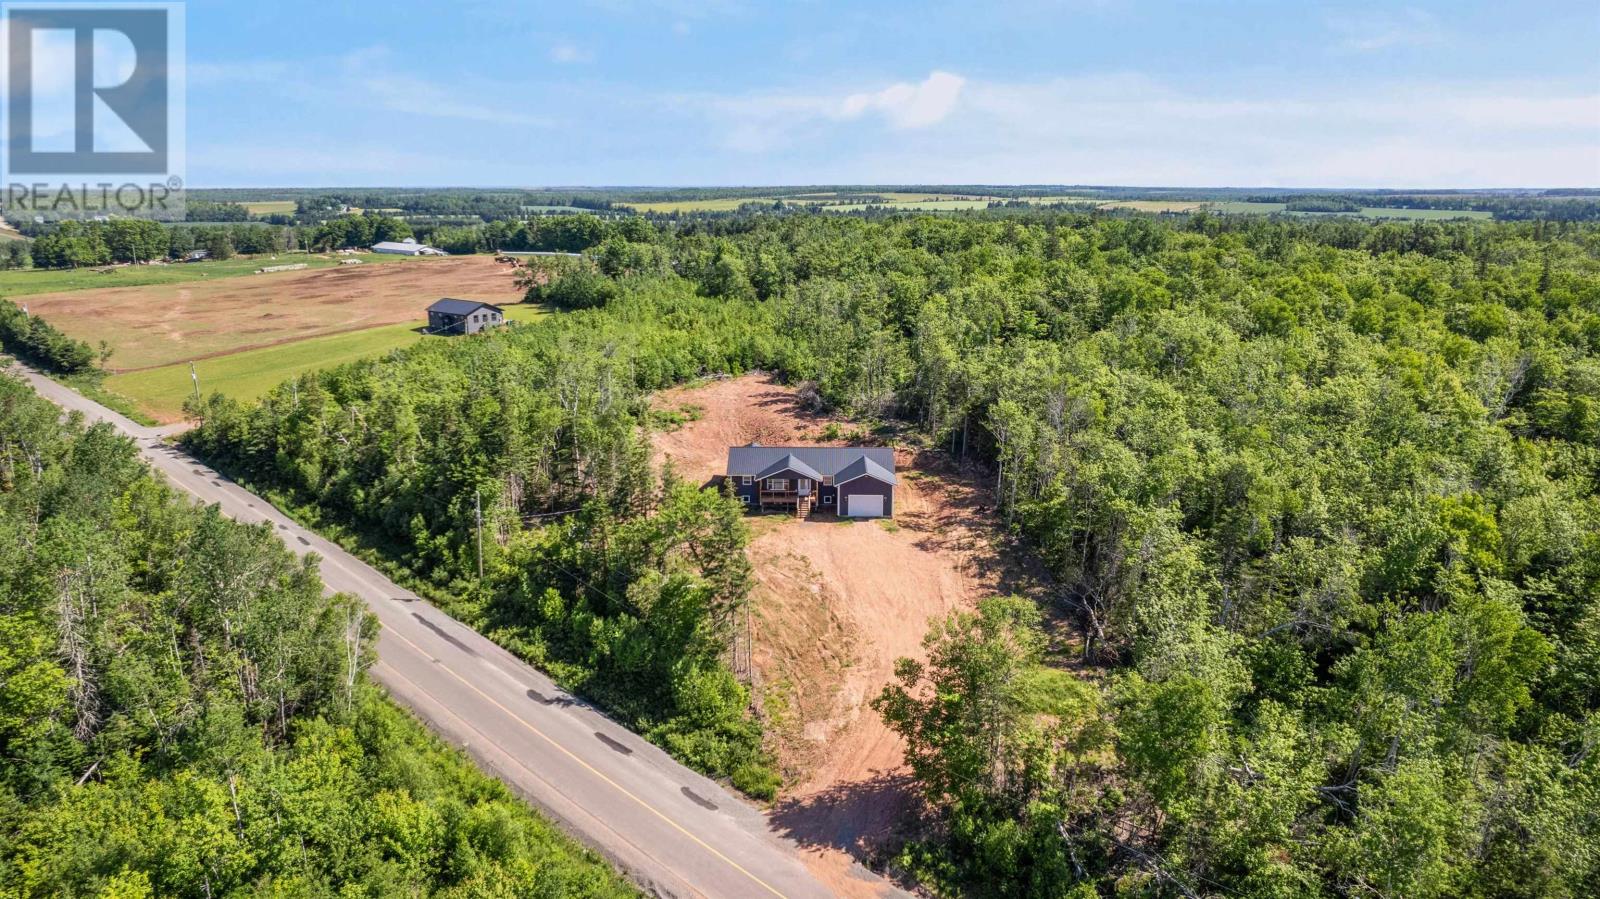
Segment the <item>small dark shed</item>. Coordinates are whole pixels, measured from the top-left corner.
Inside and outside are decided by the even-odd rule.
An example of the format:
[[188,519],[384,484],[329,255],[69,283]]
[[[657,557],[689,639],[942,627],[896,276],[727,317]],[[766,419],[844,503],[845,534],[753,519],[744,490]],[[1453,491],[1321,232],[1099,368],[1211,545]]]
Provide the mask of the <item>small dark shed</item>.
[[439,334],[473,334],[488,328],[498,327],[505,322],[503,310],[492,304],[484,302],[451,298],[441,298],[428,307],[428,332]]

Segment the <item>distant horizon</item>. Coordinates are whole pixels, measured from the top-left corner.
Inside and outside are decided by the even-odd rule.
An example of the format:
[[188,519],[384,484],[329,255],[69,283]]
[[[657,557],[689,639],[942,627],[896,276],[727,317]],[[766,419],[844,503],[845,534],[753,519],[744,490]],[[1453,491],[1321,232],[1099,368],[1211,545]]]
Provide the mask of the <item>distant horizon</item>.
[[1165,0],[1023,0],[983,7],[945,0],[764,4],[750,0],[588,0],[533,9],[495,0],[465,0],[447,10],[415,0],[397,0],[377,16],[362,7],[292,0],[268,6],[193,0],[187,3],[187,183],[222,189],[287,185],[607,184],[673,186],[936,184],[1262,185],[1259,189],[1488,189],[1507,184],[1600,185],[1600,22],[1591,0],[1552,0],[1535,8],[1477,2],[1279,4],[1246,0],[1224,8]]
[[439,191],[462,190],[549,192],[574,191],[736,190],[788,190],[818,188],[847,188],[855,190],[891,188],[957,192],[969,188],[1080,190],[1164,191],[1185,192],[1228,191],[1270,193],[1337,193],[1382,194],[1467,193],[1479,194],[1560,192],[1565,193],[1600,193],[1600,182],[1593,186],[1439,187],[1373,187],[1189,185],[1029,182],[949,183],[903,182],[731,183],[686,183],[677,184],[574,184],[540,185],[449,183],[431,184],[336,184],[190,185],[191,191],[256,190],[307,191],[418,190]]

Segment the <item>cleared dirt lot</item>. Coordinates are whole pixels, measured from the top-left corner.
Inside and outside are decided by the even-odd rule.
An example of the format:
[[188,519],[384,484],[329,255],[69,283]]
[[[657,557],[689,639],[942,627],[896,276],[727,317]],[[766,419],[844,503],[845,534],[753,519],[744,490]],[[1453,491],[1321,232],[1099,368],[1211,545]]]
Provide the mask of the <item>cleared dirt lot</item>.
[[108,366],[112,371],[131,371],[324,335],[422,319],[425,306],[443,295],[505,303],[520,300],[511,269],[486,256],[422,259],[265,274],[252,274],[207,281],[33,295],[26,300],[31,310],[70,335],[96,345],[104,339],[113,349]]
[[[918,807],[903,764],[903,744],[867,705],[892,678],[897,657],[925,657],[920,643],[931,620],[1000,592],[1027,592],[1033,584],[999,551],[986,493],[936,453],[898,448],[896,514],[893,524],[818,516],[802,522],[781,514],[751,518],[755,535],[749,549],[758,583],[754,592],[753,659],[758,695],[791,787],[779,801],[774,818],[780,827],[812,850],[812,868],[843,895],[873,895],[871,887],[849,875],[848,855],[864,859],[893,838],[895,825]],[[703,483],[725,469],[727,447],[748,442],[826,444],[819,434],[830,422],[849,434],[850,423],[802,411],[792,391],[760,374],[664,392],[654,399],[659,409],[688,411],[699,418],[653,438],[658,460],[671,460],[684,477]]]

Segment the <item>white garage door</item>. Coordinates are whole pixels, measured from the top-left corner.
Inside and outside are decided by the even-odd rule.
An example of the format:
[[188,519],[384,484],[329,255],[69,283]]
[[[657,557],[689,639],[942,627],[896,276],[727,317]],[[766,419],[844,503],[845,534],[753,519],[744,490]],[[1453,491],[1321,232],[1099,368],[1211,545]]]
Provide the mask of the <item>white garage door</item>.
[[854,495],[848,497],[847,506],[847,516],[852,517],[881,517],[883,513],[883,497],[879,495]]

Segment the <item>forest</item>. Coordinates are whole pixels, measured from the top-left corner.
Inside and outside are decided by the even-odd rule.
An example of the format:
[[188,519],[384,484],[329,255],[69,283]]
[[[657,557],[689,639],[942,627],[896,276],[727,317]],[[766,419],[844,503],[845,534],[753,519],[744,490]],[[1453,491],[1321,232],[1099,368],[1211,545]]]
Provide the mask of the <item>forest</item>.
[[[208,396],[191,447],[430,587],[455,614],[606,706],[681,758],[760,797],[776,789],[746,688],[726,665],[749,582],[744,526],[732,501],[650,470],[644,437],[648,392],[703,375],[770,368],[842,411],[898,423],[988,474],[1001,524],[1053,577],[1045,602],[997,597],[932,629],[927,663],[905,662],[875,707],[900,734],[933,820],[889,865],[943,895],[1581,897],[1600,887],[1600,232],[1568,221],[1411,223],[1020,211],[942,217],[738,216],[648,228],[605,220],[585,261],[560,263],[529,283],[530,297],[569,310],[498,334],[424,345],[296,380],[250,406]],[[479,497],[491,526],[478,579],[471,510]]]
[[18,378],[0,376],[0,757],[0,897],[490,896],[634,896],[618,876],[381,695],[363,673],[372,658],[377,624],[353,597],[324,597],[315,561],[295,559],[266,525],[240,525],[178,497],[139,462],[133,443],[106,426],[68,422]]

